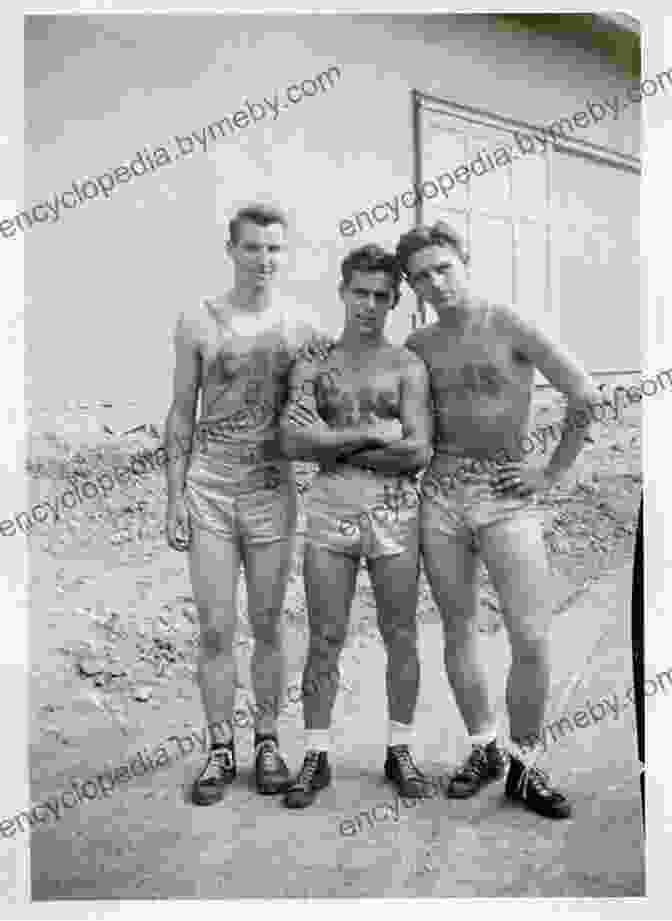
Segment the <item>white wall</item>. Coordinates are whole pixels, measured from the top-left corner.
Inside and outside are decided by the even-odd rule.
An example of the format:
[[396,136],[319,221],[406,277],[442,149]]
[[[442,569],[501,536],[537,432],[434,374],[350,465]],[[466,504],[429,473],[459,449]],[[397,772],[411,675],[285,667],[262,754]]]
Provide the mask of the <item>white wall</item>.
[[[257,101],[337,64],[342,77],[329,92],[312,97],[211,147],[117,188],[108,200],[93,200],[66,213],[59,223],[36,226],[26,234],[26,333],[30,395],[35,405],[58,405],[67,399],[138,401],[147,420],[163,417],[170,398],[173,324],[179,309],[203,294],[224,290],[231,280],[223,249],[227,219],[235,208],[254,199],[272,199],[288,209],[295,223],[296,253],[285,288],[317,309],[332,333],[338,330],[342,312],[335,292],[340,261],[351,246],[373,239],[392,247],[413,216],[407,209],[398,224],[381,224],[374,232],[343,240],[338,231],[340,219],[408,188],[412,176],[411,87],[517,119],[544,124],[585,107],[586,100],[623,92],[628,83],[604,57],[540,35],[501,32],[483,16],[215,16],[114,16],[34,17],[28,24],[26,54],[27,153],[25,206],[48,199],[72,183],[128,163],[140,147],[171,146],[174,134],[185,135],[237,110],[245,100]],[[638,110],[634,107],[617,121],[605,121],[583,136],[630,154],[639,152]],[[405,335],[411,298],[406,296],[390,326],[395,339]]]

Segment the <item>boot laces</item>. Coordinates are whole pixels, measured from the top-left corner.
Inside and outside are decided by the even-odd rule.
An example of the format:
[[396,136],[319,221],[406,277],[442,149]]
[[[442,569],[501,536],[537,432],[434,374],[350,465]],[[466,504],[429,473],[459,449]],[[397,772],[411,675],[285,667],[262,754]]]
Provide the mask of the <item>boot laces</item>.
[[527,798],[528,788],[530,788],[538,795],[547,799],[560,798],[562,796],[550,787],[550,779],[548,774],[542,770],[534,766],[526,766],[523,770],[519,782],[519,789],[523,797]]
[[460,779],[464,778],[468,779],[475,775],[479,777],[483,777],[487,776],[488,770],[488,759],[484,747],[479,745],[474,745],[471,752],[457,772],[455,778]]
[[264,741],[259,746],[258,753],[261,759],[261,767],[264,772],[273,772],[278,766],[278,759],[277,748],[274,742],[270,741]]
[[405,779],[422,779],[421,775],[417,767],[414,763],[409,749],[405,746],[399,746],[392,749],[392,750],[400,768],[400,772]]

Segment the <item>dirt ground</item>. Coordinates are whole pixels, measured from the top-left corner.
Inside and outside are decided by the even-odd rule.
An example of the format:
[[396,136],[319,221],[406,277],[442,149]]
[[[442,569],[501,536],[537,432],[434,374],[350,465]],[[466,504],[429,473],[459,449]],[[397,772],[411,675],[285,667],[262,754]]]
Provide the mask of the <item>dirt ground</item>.
[[[501,784],[464,804],[437,799],[368,825],[351,838],[340,831],[342,821],[395,799],[381,778],[385,739],[384,661],[368,576],[360,574],[335,717],[334,783],[305,814],[288,813],[276,799],[256,797],[250,786],[251,730],[236,731],[241,775],[225,803],[207,810],[191,806],[185,793],[201,762],[200,745],[183,755],[169,737],[202,729],[203,717],[194,679],[198,634],[184,557],[167,549],[163,535],[165,492],[161,474],[151,474],[105,497],[83,501],[58,523],[36,526],[31,534],[31,800],[35,803],[164,745],[170,762],[35,828],[31,836],[33,899],[427,896],[630,896],[644,893],[637,770],[631,713],[558,742],[546,760],[576,802],[576,818],[562,823],[545,822],[501,802]],[[640,485],[640,413],[633,407],[621,422],[594,427],[594,439],[577,462],[573,481],[554,491],[544,505],[554,598],[552,714],[559,714],[607,692],[623,694],[631,682],[628,624],[633,540]],[[86,429],[76,411],[65,422],[35,430],[30,463],[32,503],[68,490],[67,475],[82,480],[159,443],[154,427],[124,437],[101,434],[102,413]],[[437,612],[423,579],[418,609],[423,670],[415,748],[421,764],[435,777],[448,770],[464,753],[465,734],[441,667],[442,641]],[[508,649],[495,598],[483,575],[481,626],[484,652],[501,712]],[[300,683],[307,635],[299,546],[285,605],[290,686]],[[243,591],[239,614],[239,708],[252,701],[249,680],[250,635]],[[288,703],[281,720],[282,743],[293,768],[301,762],[300,703]],[[560,414],[559,404],[540,399],[536,419],[546,425]]]

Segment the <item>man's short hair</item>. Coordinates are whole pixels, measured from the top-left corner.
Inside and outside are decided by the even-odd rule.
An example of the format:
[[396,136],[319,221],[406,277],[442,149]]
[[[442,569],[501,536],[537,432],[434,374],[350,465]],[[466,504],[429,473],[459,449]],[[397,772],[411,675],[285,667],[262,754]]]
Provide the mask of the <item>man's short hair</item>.
[[396,256],[401,271],[406,277],[408,273],[408,264],[412,255],[425,248],[432,246],[450,245],[456,249],[463,264],[467,266],[469,259],[466,244],[461,234],[446,222],[439,220],[433,226],[419,225],[402,235],[397,245]]
[[258,203],[239,209],[229,223],[229,235],[231,244],[235,245],[239,239],[240,224],[244,221],[249,221],[263,227],[273,224],[280,223],[286,231],[288,227],[288,220],[286,214],[280,209],[274,206],[262,203]]
[[366,272],[385,272],[392,277],[395,296],[395,305],[399,298],[401,275],[399,265],[394,255],[375,244],[368,244],[351,251],[341,263],[341,272],[344,285],[349,286],[355,271]]

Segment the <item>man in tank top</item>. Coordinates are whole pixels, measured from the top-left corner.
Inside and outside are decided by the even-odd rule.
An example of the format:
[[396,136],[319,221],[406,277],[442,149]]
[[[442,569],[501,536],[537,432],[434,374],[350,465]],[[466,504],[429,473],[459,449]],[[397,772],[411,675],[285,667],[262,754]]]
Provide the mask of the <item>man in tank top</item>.
[[[283,791],[290,775],[280,752],[277,728],[278,711],[286,680],[282,636],[282,609],[291,560],[296,518],[296,490],[292,465],[280,453],[278,418],[288,394],[288,369],[303,345],[305,354],[327,354],[327,343],[316,334],[315,318],[274,294],[275,280],[284,263],[287,249],[287,220],[282,211],[262,204],[240,210],[231,221],[227,250],[234,267],[234,286],[227,294],[204,299],[197,308],[180,315],[175,335],[176,359],[173,400],[166,424],[168,496],[166,529],[169,546],[188,553],[192,586],[199,614],[201,642],[198,676],[210,737],[209,760],[193,785],[193,801],[204,806],[220,801],[237,773],[232,721],[236,672],[233,645],[237,621],[237,601],[240,563],[245,569],[249,619],[255,639],[250,672],[258,706],[254,739],[256,784],[259,793],[272,794]],[[189,446],[187,451],[174,449],[177,444]]]

